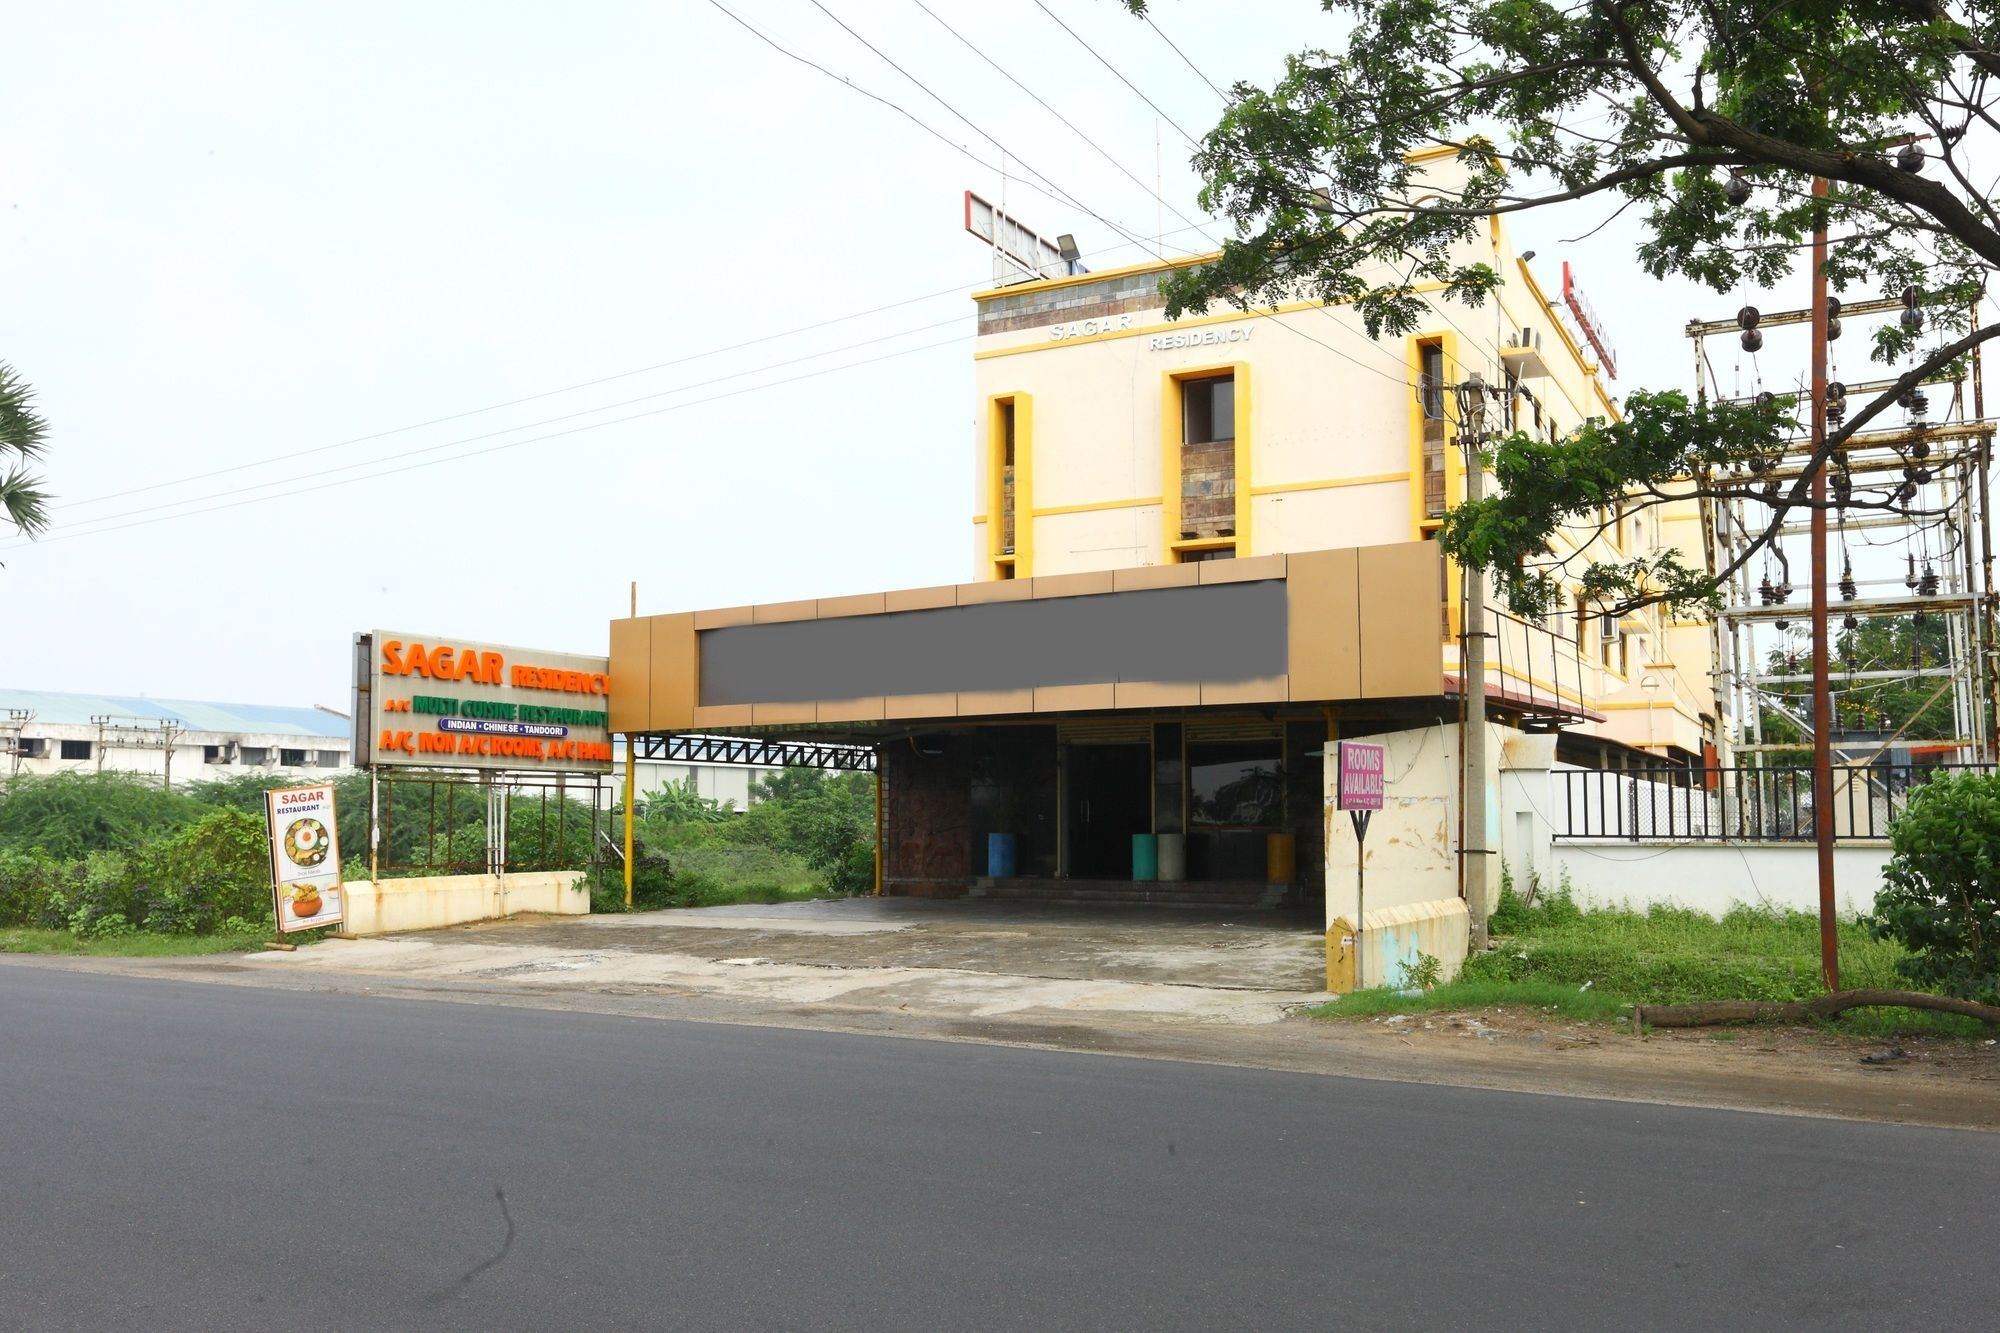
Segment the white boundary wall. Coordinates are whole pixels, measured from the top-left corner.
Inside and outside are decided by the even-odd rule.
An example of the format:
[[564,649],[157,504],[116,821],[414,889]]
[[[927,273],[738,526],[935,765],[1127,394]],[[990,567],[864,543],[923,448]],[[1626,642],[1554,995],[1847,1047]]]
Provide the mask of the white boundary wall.
[[518,913],[586,914],[590,906],[582,870],[421,877],[399,879],[346,881],[341,887],[346,901],[345,932],[358,936],[431,929],[474,921],[498,919]]
[[[1498,841],[1517,890],[1536,882],[1552,890],[1566,880],[1580,901],[1592,905],[1625,905],[1642,910],[1655,903],[1687,907],[1719,915],[1734,905],[1771,906],[1809,912],[1818,911],[1817,862],[1811,843],[1725,842],[1679,842],[1642,837],[1554,841],[1557,789],[1552,773],[1570,768],[1554,763],[1555,736],[1509,732],[1502,741]],[[1885,841],[1836,844],[1835,875],[1838,910],[1851,914],[1871,910],[1890,851]]]
[[[1818,911],[1817,862],[1812,844],[1567,842],[1554,844],[1550,859],[1556,877],[1542,882],[1549,887],[1567,880],[1580,903],[1596,906],[1671,904],[1721,915],[1734,905],[1771,906],[1813,913]],[[1886,844],[1837,844],[1835,852],[1836,905],[1842,913],[1853,914],[1871,910],[1890,851]]]

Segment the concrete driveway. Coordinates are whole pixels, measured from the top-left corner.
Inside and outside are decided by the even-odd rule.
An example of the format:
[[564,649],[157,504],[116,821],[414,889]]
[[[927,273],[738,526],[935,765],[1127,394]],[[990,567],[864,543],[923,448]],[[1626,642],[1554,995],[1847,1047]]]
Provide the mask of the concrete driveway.
[[621,992],[641,990],[834,1007],[969,1015],[1120,1015],[1139,1021],[1204,1024],[1270,1023],[1323,996],[1323,937],[1317,922],[1267,913],[1222,914],[1127,907],[1115,910],[1014,903],[863,898],[568,918],[520,919],[360,941],[327,941],[294,954],[261,954],[258,966]]

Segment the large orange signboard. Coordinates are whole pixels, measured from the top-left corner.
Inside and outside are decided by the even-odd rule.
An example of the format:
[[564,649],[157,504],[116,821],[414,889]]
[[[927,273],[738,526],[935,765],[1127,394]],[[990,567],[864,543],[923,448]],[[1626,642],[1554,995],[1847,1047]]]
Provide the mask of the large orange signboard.
[[356,720],[367,719],[365,735],[357,728],[357,754],[369,766],[600,773],[612,769],[612,738],[608,727],[609,659],[475,642],[434,635],[380,630],[356,636]]

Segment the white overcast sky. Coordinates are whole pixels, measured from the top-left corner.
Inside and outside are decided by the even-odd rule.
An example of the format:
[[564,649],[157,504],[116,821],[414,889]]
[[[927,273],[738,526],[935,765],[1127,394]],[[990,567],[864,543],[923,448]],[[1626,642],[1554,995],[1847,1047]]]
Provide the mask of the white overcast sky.
[[[964,189],[998,197],[1002,180],[905,118],[782,56],[702,0],[623,4],[189,3],[15,6],[0,94],[0,354],[36,387],[53,430],[46,479],[60,499],[50,540],[0,551],[0,686],[346,707],[348,635],[377,626],[597,653],[635,578],[643,612],[814,596],[970,579],[972,304],[990,259],[961,228]],[[825,0],[828,7],[1000,143],[1103,217],[1147,235],[1161,229],[1162,206],[908,0]],[[1186,142],[1036,5],[924,1],[1144,181],[1154,180],[1157,133],[1167,200],[1196,217]],[[1551,291],[1564,256],[1576,264],[1621,350],[1619,389],[1689,383],[1685,319],[1728,315],[1736,301],[1659,287],[1636,273],[1629,222],[1565,246],[1603,216],[1594,206],[1515,224]],[[1158,24],[1217,83],[1272,80],[1287,52],[1340,37],[1315,0],[1160,0]],[[994,167],[1002,154],[804,0],[725,0],[775,40],[893,100]],[[1049,6],[1187,131],[1210,128],[1221,102],[1171,48],[1112,0],[1049,0]],[[1098,268],[1140,257],[1089,213],[1031,192],[1015,176],[1007,199],[1046,232],[1074,232]],[[540,393],[537,401],[420,426]]]

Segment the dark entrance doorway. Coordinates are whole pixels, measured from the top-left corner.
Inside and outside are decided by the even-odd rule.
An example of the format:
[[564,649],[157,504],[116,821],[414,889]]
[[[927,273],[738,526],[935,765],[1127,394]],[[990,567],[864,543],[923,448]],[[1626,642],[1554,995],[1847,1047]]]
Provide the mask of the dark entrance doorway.
[[1132,871],[1132,836],[1152,831],[1152,755],[1148,744],[1074,745],[1068,748],[1065,810],[1068,875],[1082,879],[1130,879]]

